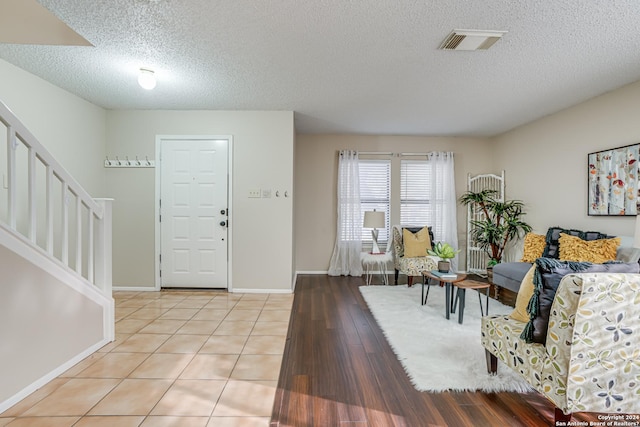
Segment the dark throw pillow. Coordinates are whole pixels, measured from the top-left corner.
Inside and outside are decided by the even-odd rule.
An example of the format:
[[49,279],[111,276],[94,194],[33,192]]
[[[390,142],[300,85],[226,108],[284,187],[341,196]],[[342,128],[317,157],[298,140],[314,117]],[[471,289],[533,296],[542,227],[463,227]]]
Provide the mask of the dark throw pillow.
[[584,231],[572,229],[564,229],[560,227],[550,227],[546,234],[546,245],[542,255],[543,257],[550,258],[559,259],[559,243],[560,233],[562,233],[581,238],[582,240],[591,241],[611,237],[607,235],[599,232],[591,231]]
[[528,343],[532,342],[545,344],[551,308],[559,283],[564,276],[571,273],[587,273],[600,272],[623,273],[640,273],[640,263],[627,263],[613,262],[601,264],[596,264],[585,262],[561,261],[549,258],[540,258],[535,261],[536,270],[534,274],[534,292],[527,309],[530,319],[520,337]]

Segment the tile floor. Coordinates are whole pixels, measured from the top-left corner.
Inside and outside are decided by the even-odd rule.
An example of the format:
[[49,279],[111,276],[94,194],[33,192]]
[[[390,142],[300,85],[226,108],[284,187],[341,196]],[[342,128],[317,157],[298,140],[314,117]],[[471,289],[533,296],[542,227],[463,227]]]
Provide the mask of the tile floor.
[[187,427],[268,426],[278,379],[293,298],[293,294],[231,294],[220,291],[164,291],[160,292],[115,292],[116,308],[116,340],[101,349],[0,415],[0,426],[21,427],[25,426],[60,427],[74,426],[109,427],[130,426],[153,427],[183,426]]

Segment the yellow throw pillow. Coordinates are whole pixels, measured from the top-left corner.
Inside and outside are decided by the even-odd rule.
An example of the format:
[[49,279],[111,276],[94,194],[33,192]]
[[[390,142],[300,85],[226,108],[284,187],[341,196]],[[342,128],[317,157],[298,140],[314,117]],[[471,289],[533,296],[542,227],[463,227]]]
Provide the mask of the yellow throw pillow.
[[427,226],[422,229],[415,234],[407,229],[403,229],[404,257],[423,257],[427,256],[427,250],[432,248],[429,234]]
[[602,239],[586,241],[578,237],[560,233],[559,244],[559,259],[563,261],[567,261],[590,262],[600,264],[609,261],[616,260],[617,249],[620,244],[620,238]]
[[536,266],[534,264],[526,274],[522,280],[516,299],[515,308],[509,317],[522,322],[527,322],[531,319],[527,312],[527,308],[534,291],[534,287],[533,280]]
[[536,234],[532,233],[527,233],[524,238],[523,256],[522,257],[521,262],[528,262],[532,263],[538,258],[542,257],[543,252],[546,244],[546,239],[545,235]]
[[607,261],[612,261],[617,259],[617,251],[622,240],[618,237],[617,238],[603,239],[596,240],[595,243],[600,245],[600,252]]

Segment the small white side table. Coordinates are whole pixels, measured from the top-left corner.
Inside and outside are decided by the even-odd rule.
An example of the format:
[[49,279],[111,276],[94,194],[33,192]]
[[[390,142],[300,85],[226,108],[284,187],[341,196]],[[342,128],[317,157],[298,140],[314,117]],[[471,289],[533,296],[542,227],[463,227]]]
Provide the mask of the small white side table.
[[386,272],[387,265],[392,259],[392,253],[390,252],[375,254],[367,252],[361,252],[361,261],[365,270],[365,281],[367,286],[371,284],[372,277],[376,269],[382,277],[382,281],[384,285],[388,285],[388,278]]

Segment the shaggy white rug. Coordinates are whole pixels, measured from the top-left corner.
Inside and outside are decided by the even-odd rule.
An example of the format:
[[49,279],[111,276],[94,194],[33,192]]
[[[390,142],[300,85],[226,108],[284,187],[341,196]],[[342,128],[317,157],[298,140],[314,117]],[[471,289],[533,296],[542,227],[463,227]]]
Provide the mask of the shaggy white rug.
[[[525,392],[531,390],[530,386],[516,373],[499,361],[498,374],[494,376],[487,374],[485,352],[480,339],[480,312],[477,291],[467,290],[463,324],[459,324],[457,312],[451,315],[449,321],[445,317],[445,290],[439,286],[431,286],[427,304],[423,306],[420,304],[421,292],[421,284],[417,284],[410,288],[406,286],[361,286],[360,290],[372,313],[415,387],[418,391],[474,391],[478,390],[486,392],[505,391]],[[489,299],[489,314],[509,314],[513,309],[495,300]],[[486,302],[484,293],[482,297],[483,307]]]

